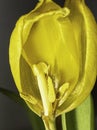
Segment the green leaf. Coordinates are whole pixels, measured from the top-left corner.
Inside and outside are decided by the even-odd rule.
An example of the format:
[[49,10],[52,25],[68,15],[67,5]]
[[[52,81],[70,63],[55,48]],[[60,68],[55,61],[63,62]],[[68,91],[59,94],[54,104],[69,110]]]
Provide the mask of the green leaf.
[[[63,125],[63,130],[90,130],[94,130],[94,116],[93,105],[93,101],[91,95],[81,104],[81,105],[74,110],[70,112],[69,112],[65,115],[65,114],[62,115],[62,119],[63,123],[65,123],[67,126],[67,129],[65,128],[66,126],[63,124],[62,127]],[[64,120],[64,119],[66,115],[66,123]]]
[[38,116],[32,111],[31,111],[29,108],[27,112],[29,117],[29,118],[33,128],[33,130],[45,130],[44,125],[42,119]]
[[23,105],[23,107],[26,111],[30,120],[30,121],[32,125],[33,130],[44,130],[44,126],[41,118],[39,117],[34,113],[30,110],[24,101],[19,95],[19,94],[16,93],[12,91],[2,88],[0,88],[0,93],[4,94],[5,95],[11,99],[15,102],[20,104],[22,107]]
[[20,95],[12,91],[8,90],[4,88],[0,88],[0,93],[4,94],[5,95],[11,99],[15,102],[21,104],[23,106],[25,106],[25,104],[24,100],[19,96]]

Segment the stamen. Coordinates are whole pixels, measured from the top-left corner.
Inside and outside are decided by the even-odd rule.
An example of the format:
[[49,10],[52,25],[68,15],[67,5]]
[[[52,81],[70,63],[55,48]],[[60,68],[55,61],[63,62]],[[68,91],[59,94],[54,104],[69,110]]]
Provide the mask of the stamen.
[[56,97],[54,86],[51,78],[48,76],[48,96],[49,102],[53,103],[55,101]]
[[64,102],[66,99],[66,95],[65,94],[69,87],[69,83],[64,83],[59,89],[58,94],[59,92],[59,101],[58,106],[61,106]]
[[48,99],[48,92],[47,88],[48,90],[48,85],[45,75],[48,71],[48,69],[47,65],[43,63],[38,63],[40,64],[35,65],[34,64],[32,68],[33,72],[37,78],[38,84],[38,85],[40,92],[41,96],[44,109],[44,113],[47,117],[48,116],[50,111],[51,105],[51,104]]

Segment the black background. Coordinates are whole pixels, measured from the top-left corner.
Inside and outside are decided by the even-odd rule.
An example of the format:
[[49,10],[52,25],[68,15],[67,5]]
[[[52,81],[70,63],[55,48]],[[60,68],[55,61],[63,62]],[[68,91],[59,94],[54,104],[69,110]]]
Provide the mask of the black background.
[[[22,15],[29,12],[29,11],[33,9],[37,2],[36,0],[0,0],[0,87],[6,88],[17,92],[12,76],[10,70],[8,58],[8,53],[9,41],[11,33],[13,29],[18,18]],[[24,109],[22,107],[15,103],[5,96],[1,94],[0,95],[0,130],[31,130],[31,124],[30,124],[27,116]],[[95,0],[87,0],[86,2],[93,13],[97,22],[97,1]],[[97,84],[96,84],[92,92],[94,100],[95,114],[96,116],[97,114],[97,108],[96,104],[97,92]],[[63,1],[61,0],[56,0],[57,3],[61,3],[62,5]],[[96,117],[95,120],[97,120]],[[91,75],[92,77],[92,74]]]

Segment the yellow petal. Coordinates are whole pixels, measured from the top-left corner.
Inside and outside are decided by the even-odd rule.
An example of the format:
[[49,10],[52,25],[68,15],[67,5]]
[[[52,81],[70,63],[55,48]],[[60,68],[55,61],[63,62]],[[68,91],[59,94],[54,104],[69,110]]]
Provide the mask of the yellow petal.
[[21,17],[17,23],[15,28],[11,36],[9,50],[9,60],[11,68],[12,73],[15,80],[16,86],[18,87],[19,91],[21,91],[21,87],[20,74],[19,76],[20,71],[19,66],[20,68],[19,63],[19,61],[21,56],[22,44],[22,36],[21,38],[22,33],[23,21],[24,17]]
[[[53,12],[49,15],[45,15],[45,14],[39,19],[35,22],[30,31],[29,36],[24,46],[23,47],[23,56],[29,64],[30,65],[43,61],[49,65],[50,65],[51,69],[51,75],[56,76],[56,78],[59,78],[60,84],[61,84],[66,81],[68,81],[72,83],[74,87],[74,85],[76,82],[78,77],[79,69],[79,63],[78,56],[77,47],[74,35],[73,33],[74,33],[71,27],[72,27],[70,20],[66,17],[67,15],[67,9],[62,10],[64,11],[59,11],[59,13],[58,14],[54,14]],[[71,65],[72,62],[72,67]],[[52,22],[51,20],[52,18]],[[53,48],[53,52],[52,50]]]
[[[37,83],[33,82],[34,79],[32,78],[34,77],[29,67],[24,59],[21,55],[22,49],[22,36],[21,38],[22,34],[23,26],[24,25],[23,21],[26,15],[22,17],[21,17],[17,23],[15,28],[11,36],[10,42],[9,53],[9,58],[11,69],[15,82],[20,94],[20,96],[22,92],[22,96],[21,97],[25,99],[26,103],[31,106],[34,102],[33,99],[31,103],[29,100],[29,102],[27,101],[28,97],[26,100],[23,95],[27,95],[31,96],[30,95],[34,97],[38,97],[36,98],[39,102],[38,101],[39,106],[43,106],[42,105],[40,95],[37,86],[38,88]],[[34,106],[32,107],[30,108],[32,108],[34,112],[40,115],[41,111],[43,111],[39,108],[41,107],[37,107],[37,105],[35,106],[39,109],[34,110]],[[36,91],[36,92],[32,90],[35,89]],[[24,73],[21,73],[22,72]]]
[[[96,54],[97,46],[97,39],[96,41],[97,33],[97,27],[94,18],[91,13],[89,9],[85,6],[84,0],[66,0],[65,8],[62,8],[50,0],[41,0],[37,5],[34,10],[20,18],[15,28],[11,37],[10,43],[9,54],[11,69],[17,87],[21,96],[33,111],[40,116],[43,114],[48,115],[54,112],[57,116],[63,113],[71,110],[78,106],[84,99],[88,96],[92,89],[96,79],[97,65],[97,52]],[[61,95],[60,100],[55,98],[57,98],[57,94],[59,91]],[[54,110],[51,108],[54,107]],[[68,87],[67,82],[69,85]]]
[[[65,6],[69,7],[71,10],[71,14],[70,18],[72,22],[73,25],[77,25],[78,23],[77,29],[82,31],[79,31],[79,34],[75,32],[75,36],[82,35],[81,40],[82,41],[78,43],[82,45],[77,45],[82,47],[81,48],[82,51],[80,52],[82,57],[81,58],[81,63],[82,61],[80,68],[81,66],[81,71],[80,73],[78,82],[76,86],[75,85],[75,89],[64,103],[61,107],[60,105],[59,111],[57,111],[58,116],[59,115],[62,111],[66,112],[71,110],[78,106],[89,94],[91,91],[94,85],[96,78],[96,71],[95,71],[97,67],[97,28],[95,20],[93,16],[90,11],[84,3],[82,3],[78,4],[78,3],[71,0],[72,1],[71,4],[69,3]],[[82,15],[83,23],[81,19],[78,20],[78,16]],[[64,109],[65,107],[65,111]],[[82,25],[84,26],[81,26]],[[61,112],[60,111],[61,109]]]

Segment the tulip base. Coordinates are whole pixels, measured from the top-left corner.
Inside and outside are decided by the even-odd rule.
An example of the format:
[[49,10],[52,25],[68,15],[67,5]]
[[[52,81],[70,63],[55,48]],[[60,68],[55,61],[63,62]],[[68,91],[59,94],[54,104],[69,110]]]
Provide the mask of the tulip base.
[[44,116],[42,117],[45,127],[46,130],[56,130],[56,125],[54,116]]

